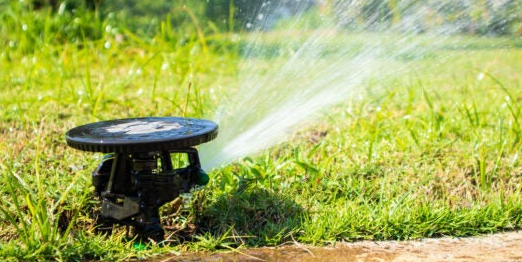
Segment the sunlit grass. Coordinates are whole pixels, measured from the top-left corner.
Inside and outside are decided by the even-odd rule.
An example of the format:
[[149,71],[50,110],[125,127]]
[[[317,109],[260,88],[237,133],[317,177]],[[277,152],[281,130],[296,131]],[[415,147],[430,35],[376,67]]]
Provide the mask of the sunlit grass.
[[[59,19],[45,10],[34,16],[15,9],[3,17],[1,37],[17,43],[0,50],[0,258],[10,260],[77,260],[88,259],[117,260],[194,250],[228,250],[246,246],[271,245],[297,241],[314,244],[323,244],[364,239],[407,239],[447,235],[466,236],[519,228],[522,224],[522,167],[520,159],[521,137],[520,115],[522,51],[507,39],[448,38],[443,45],[429,50],[430,56],[409,56],[397,63],[408,63],[408,70],[378,81],[369,79],[359,93],[343,103],[320,113],[316,120],[296,132],[290,140],[266,151],[212,171],[210,185],[194,194],[191,206],[179,211],[179,216],[169,217],[170,206],[163,209],[171,246],[152,246],[144,250],[135,249],[122,230],[109,237],[94,234],[91,212],[94,206],[90,185],[90,174],[100,159],[100,155],[77,151],[65,146],[64,135],[69,128],[93,121],[126,117],[170,115],[211,118],[221,101],[238,87],[236,76],[240,59],[236,43],[228,40],[228,36],[205,32],[209,50],[205,51],[197,34],[174,42],[178,32],[166,26],[151,39],[135,35],[125,29],[104,31],[107,21],[100,20],[91,26],[104,29],[95,39],[73,39],[36,34],[37,23]],[[275,58],[266,57],[244,57],[242,62],[256,61],[261,68],[270,66]],[[376,36],[358,35],[354,45]],[[190,232],[192,238],[177,238],[184,231]],[[466,42],[465,48],[455,48],[454,42]],[[278,35],[270,37],[276,46]]]

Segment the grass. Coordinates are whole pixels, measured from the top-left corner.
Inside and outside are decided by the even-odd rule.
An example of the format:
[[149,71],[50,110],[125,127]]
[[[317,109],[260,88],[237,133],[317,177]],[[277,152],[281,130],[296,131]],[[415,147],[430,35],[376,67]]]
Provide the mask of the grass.
[[[12,4],[3,14],[0,35],[10,44],[0,51],[0,222],[0,257],[7,261],[52,260],[59,261],[122,260],[183,252],[187,250],[233,250],[239,247],[273,245],[296,241],[318,245],[331,244],[340,241],[403,239],[444,236],[467,236],[522,228],[522,165],[520,159],[521,138],[520,115],[522,51],[506,39],[462,37],[448,38],[426,56],[406,56],[410,71],[380,79],[368,79],[358,95],[322,113],[316,121],[300,129],[286,142],[212,171],[210,185],[192,195],[190,204],[179,212],[170,204],[164,208],[163,217],[172,246],[153,245],[146,249],[134,249],[121,230],[110,236],[95,235],[90,212],[96,204],[91,194],[90,175],[102,156],[77,151],[67,147],[64,140],[65,131],[77,125],[99,120],[150,115],[170,115],[211,118],[222,99],[237,90],[237,72],[240,59],[250,59],[267,68],[275,57],[241,57],[237,43],[227,40],[229,35],[201,28],[185,36],[165,21],[156,35],[146,37],[118,27],[109,20],[87,13],[78,20],[70,14],[59,16],[45,10],[33,12]],[[69,36],[59,30],[65,23],[83,21]],[[277,36],[270,35],[270,48],[277,48]],[[465,42],[465,47],[454,48],[454,42]],[[82,28],[89,28],[90,35],[80,34]]]

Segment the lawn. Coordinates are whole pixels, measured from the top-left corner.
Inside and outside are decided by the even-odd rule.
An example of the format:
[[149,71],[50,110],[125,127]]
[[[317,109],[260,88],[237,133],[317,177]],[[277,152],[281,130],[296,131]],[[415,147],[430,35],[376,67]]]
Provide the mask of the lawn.
[[[198,24],[191,24],[186,33],[165,21],[154,35],[146,36],[113,26],[109,18],[100,18],[87,13],[67,25],[64,18],[42,10],[34,14],[12,7],[3,13],[0,31],[4,44],[0,54],[0,259],[16,261],[49,260],[63,261],[102,260],[121,260],[196,250],[211,251],[244,247],[275,245],[294,241],[316,245],[326,245],[341,241],[400,239],[447,236],[467,236],[522,228],[522,162],[519,156],[521,149],[522,45],[519,39],[465,36],[428,37],[423,35],[407,36],[416,46],[406,49],[396,45],[405,36],[335,32],[312,43],[323,52],[312,60],[294,55],[315,36],[309,32],[293,32],[303,38],[287,42],[288,32],[262,32],[254,35],[225,33],[214,30],[195,30]],[[266,142],[266,147],[256,146],[230,159],[218,157],[208,171],[212,181],[205,187],[183,197],[184,203],[167,204],[162,210],[168,245],[133,246],[122,227],[109,236],[95,234],[92,211],[96,204],[92,191],[90,175],[104,156],[71,149],[65,142],[65,132],[75,126],[95,121],[139,116],[184,116],[217,120],[220,124],[220,133],[226,140],[200,148],[204,156],[228,153],[223,146],[269,115],[283,116],[288,114],[291,118],[267,118],[275,123],[271,135],[280,138]],[[386,50],[362,67],[371,69],[354,82],[329,78],[335,68],[343,73],[356,57],[367,56],[368,42]],[[347,88],[351,91],[338,96],[316,96],[320,103],[310,107],[298,107],[304,100],[297,100],[294,107],[278,107],[315,84],[307,99],[331,87],[334,93]],[[228,151],[233,151],[265,137],[261,131]],[[258,91],[247,89],[253,82],[267,84]],[[236,99],[250,95],[255,98],[241,106]],[[275,71],[285,65],[302,72],[288,70],[277,76]],[[282,123],[300,116],[306,116],[289,127]],[[217,117],[216,111],[231,109],[232,115]],[[313,62],[315,67],[301,61]]]

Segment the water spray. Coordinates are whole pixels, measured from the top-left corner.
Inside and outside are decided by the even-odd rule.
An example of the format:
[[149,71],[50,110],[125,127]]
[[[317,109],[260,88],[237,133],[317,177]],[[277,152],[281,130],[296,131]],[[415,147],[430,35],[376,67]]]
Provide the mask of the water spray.
[[[207,184],[210,179],[201,167],[198,152],[193,146],[215,139],[218,132],[218,124],[208,120],[177,117],[148,117],[146,118],[131,118],[97,122],[76,127],[66,133],[67,144],[73,148],[85,151],[108,153],[92,173],[92,182],[95,196],[99,199],[99,216],[96,220],[100,230],[110,231],[115,224],[133,226],[137,241],[146,241],[151,240],[158,242],[164,240],[164,231],[160,223],[159,207],[177,198],[180,194],[187,193],[195,187]],[[188,165],[180,168],[175,168],[171,158],[171,154],[186,154],[188,161]]]

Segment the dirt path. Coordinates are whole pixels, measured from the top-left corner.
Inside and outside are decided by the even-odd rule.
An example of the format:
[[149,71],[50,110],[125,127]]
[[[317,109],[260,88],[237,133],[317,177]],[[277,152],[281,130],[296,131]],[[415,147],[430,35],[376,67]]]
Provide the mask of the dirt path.
[[237,252],[208,254],[204,253],[188,254],[160,259],[154,262],[178,262],[215,261],[283,261],[287,262],[294,261],[329,261],[333,262],[340,261],[392,261],[396,262],[415,261],[433,262],[440,261],[479,261],[522,262],[522,231],[517,231],[470,238],[449,238],[429,239],[413,241],[397,241],[375,242],[368,241],[352,243],[337,244],[335,248],[320,248],[298,245],[270,248],[262,248],[241,250],[242,254]]

